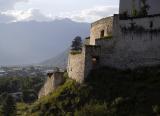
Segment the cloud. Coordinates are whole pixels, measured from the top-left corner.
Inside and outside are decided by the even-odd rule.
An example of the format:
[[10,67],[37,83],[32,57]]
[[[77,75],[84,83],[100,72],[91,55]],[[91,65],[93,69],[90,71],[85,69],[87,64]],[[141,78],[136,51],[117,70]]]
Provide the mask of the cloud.
[[15,19],[16,21],[16,17],[12,16],[13,15],[9,15],[5,12],[8,12],[10,10],[14,10],[15,8],[14,7],[17,3],[22,2],[28,2],[28,0],[0,0],[0,23],[9,23],[14,21]]
[[2,13],[5,14],[7,16],[14,17],[14,21],[13,19],[12,22],[25,21],[30,21],[34,20],[40,22],[50,21],[53,19],[51,17],[47,16],[46,16],[43,14],[37,9],[29,9],[24,11],[22,10],[10,10]]
[[14,19],[15,21],[15,18],[11,16],[8,16],[2,13],[0,13],[0,23],[8,23],[13,21]]
[[3,14],[7,16],[14,17],[14,21],[13,19],[12,22],[20,21],[28,19],[30,16],[31,18],[31,14],[32,15],[30,10],[25,11],[17,10],[9,10],[1,13],[3,13]]
[[[55,16],[52,14],[44,14],[38,9],[19,10],[14,10],[16,9],[4,11],[0,13],[0,22],[4,22],[6,23],[11,22],[26,21],[30,21],[34,20],[35,21],[42,22],[51,21],[55,19],[59,19],[68,18],[74,21],[81,22],[93,22],[104,17],[110,16],[116,13],[118,13],[118,7],[116,6],[96,6],[98,7],[89,8],[91,9],[86,9],[79,11],[67,12],[63,12],[58,15],[59,16]],[[22,0],[25,1],[27,0]]]
[[52,17],[48,16],[45,15],[40,12],[40,10],[36,9],[32,9],[30,12],[31,16],[30,14],[30,18],[29,16],[27,20],[35,20],[41,22],[45,21],[49,21],[53,20]]
[[28,2],[28,0],[0,0],[0,10],[2,11],[11,10],[9,9],[14,9],[15,4],[19,2]]
[[113,14],[118,13],[118,7],[116,6],[99,6],[89,9],[85,9],[81,11],[67,12],[61,13],[60,16],[61,17],[69,18],[75,21],[84,22],[92,22],[101,18],[113,15]]

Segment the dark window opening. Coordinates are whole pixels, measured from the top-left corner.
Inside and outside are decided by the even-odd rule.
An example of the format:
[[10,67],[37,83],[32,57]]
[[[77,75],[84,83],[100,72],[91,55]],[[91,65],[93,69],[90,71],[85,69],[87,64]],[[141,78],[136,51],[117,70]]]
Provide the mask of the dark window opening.
[[104,36],[104,30],[102,30],[100,34],[100,38],[103,38]]
[[99,57],[92,57],[92,63],[93,69],[97,68],[99,63]]
[[153,27],[153,22],[151,20],[150,25],[151,30]]
[[54,73],[47,73],[48,77],[51,78],[53,74]]

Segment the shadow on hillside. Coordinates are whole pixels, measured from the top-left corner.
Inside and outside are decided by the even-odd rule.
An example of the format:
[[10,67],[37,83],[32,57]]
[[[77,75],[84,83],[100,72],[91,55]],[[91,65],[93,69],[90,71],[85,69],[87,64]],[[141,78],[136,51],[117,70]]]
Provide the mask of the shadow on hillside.
[[92,89],[91,88],[92,99],[96,99],[101,101],[102,102],[110,102],[114,100],[119,97],[123,98],[125,102],[122,106],[123,107],[127,106],[125,111],[129,110],[129,112],[138,112],[142,114],[146,114],[147,116],[151,116],[153,111],[153,106],[158,105],[160,104],[160,66],[156,66],[154,67],[141,67],[136,69],[130,70],[131,69],[125,70],[120,70],[112,68],[104,67],[97,70],[92,70],[87,79],[86,82]]

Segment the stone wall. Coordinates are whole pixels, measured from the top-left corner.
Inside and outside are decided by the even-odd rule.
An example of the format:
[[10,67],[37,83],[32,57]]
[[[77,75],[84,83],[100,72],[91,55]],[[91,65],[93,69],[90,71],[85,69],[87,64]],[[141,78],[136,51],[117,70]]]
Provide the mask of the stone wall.
[[70,52],[68,60],[68,66],[67,70],[69,77],[77,81],[77,82],[81,82],[80,83],[84,81],[84,69],[85,63],[84,65],[85,59],[85,52],[83,47],[82,53],[75,54],[71,54]]
[[[69,55],[68,66],[67,70],[69,77],[75,80],[80,83],[84,82],[85,79],[89,73],[93,68],[93,65],[92,58],[98,58],[100,55],[101,50],[100,46],[86,45],[83,48],[82,53],[76,54],[72,54],[70,53]],[[96,67],[98,67],[97,65]]]
[[84,78],[86,78],[92,69],[99,68],[100,66],[100,58],[101,50],[101,46],[95,45],[86,45],[85,48],[85,65]]
[[[160,17],[158,16],[154,17],[150,17],[137,19],[130,20],[124,21],[126,20],[120,21],[120,25],[122,29],[123,26],[127,26],[125,27],[130,28],[131,23],[133,23],[136,25],[134,31],[126,31],[120,30],[122,31],[120,41],[118,41],[119,45],[118,43],[117,48],[122,49],[122,50],[126,48],[128,49],[126,51],[125,49],[126,55],[123,56],[125,61],[129,64],[133,66],[146,65],[150,65],[159,64],[160,62],[160,52],[159,54],[160,48]],[[136,31],[136,26],[140,27],[144,27],[140,30]],[[153,23],[151,29],[151,22]]]
[[64,82],[63,74],[65,73],[62,72],[55,72],[51,73],[48,73],[48,77],[44,85],[40,91],[39,94],[39,98],[44,97],[42,96],[47,96],[48,94],[52,92]]
[[116,44],[114,40],[113,42],[113,38],[109,39],[104,39],[96,40],[96,45],[101,46],[100,57],[100,64],[98,64],[102,67],[105,66],[109,66],[113,67],[112,64],[114,62],[112,58],[115,51],[114,50]]
[[120,21],[114,20],[115,21],[119,22],[119,24],[115,25],[116,31],[114,36],[113,34],[113,47],[111,47],[111,55],[108,55],[107,50],[103,50],[102,54],[103,52],[104,60],[106,57],[106,60],[105,65],[110,66],[112,66],[118,68],[134,68],[140,66],[156,65],[160,64],[160,17],[158,16],[151,16],[153,17],[137,18],[125,20],[118,20]]
[[[124,14],[122,13],[127,12],[129,16],[130,14],[131,16],[133,8],[134,6],[137,11],[140,11],[141,6],[142,4],[141,5],[141,0],[125,0],[120,0],[120,3],[119,14]],[[160,0],[147,0],[147,5],[151,6],[150,7],[148,13],[148,15],[151,15],[160,14],[160,7],[159,9],[160,4]],[[134,1],[136,2],[134,3],[133,1]]]
[[90,36],[90,45],[95,45],[95,40],[101,38],[101,31],[104,31],[104,35],[102,36],[105,36],[112,35],[112,31],[113,17],[106,17],[108,18],[104,18],[95,22],[91,24],[91,28],[90,33],[91,31]]
[[120,25],[119,21],[120,23],[119,16],[118,14],[115,14],[113,20],[113,36],[111,37],[115,38],[119,38],[117,37],[121,34],[120,27],[119,23]]
[[100,66],[106,66],[124,69],[129,68],[134,68],[139,66],[143,66],[154,65],[160,64],[160,16],[156,16],[141,18],[135,18],[124,20],[119,20],[119,16],[115,14],[114,18],[113,27],[113,38],[111,39],[97,39],[96,41],[96,45],[101,46],[100,57]]
[[124,20],[120,20],[119,23],[119,24],[121,28],[126,27],[127,28],[131,27],[131,24],[134,24],[134,26],[144,27],[142,28],[147,29],[151,29],[150,25],[151,27],[151,21],[152,23],[152,28],[153,30],[158,29],[160,29],[160,16],[151,16],[147,17],[141,18],[136,18]]
[[113,21],[113,37],[109,39],[105,39],[99,38],[98,40],[100,30],[106,28],[105,20],[103,19],[100,21],[96,22],[92,24],[91,33],[90,44],[92,45],[86,45],[84,46],[81,54],[72,55],[71,53],[69,56],[69,66],[68,70],[69,76],[70,77],[81,83],[87,76],[92,69],[106,66],[111,67],[123,69],[134,68],[141,66],[145,66],[156,65],[160,64],[160,16],[156,15],[157,16],[150,16],[142,18],[129,18],[125,20],[121,20],[119,19],[119,15],[115,15]]

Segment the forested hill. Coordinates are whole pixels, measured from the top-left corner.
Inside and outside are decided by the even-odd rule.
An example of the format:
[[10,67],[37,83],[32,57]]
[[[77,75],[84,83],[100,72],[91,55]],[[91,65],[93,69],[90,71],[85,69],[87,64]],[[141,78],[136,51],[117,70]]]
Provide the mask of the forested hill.
[[67,79],[65,83],[61,86],[54,92],[48,96],[41,99],[36,102],[30,106],[25,106],[25,108],[20,110],[21,113],[32,116],[156,116],[160,115],[160,67],[159,66],[155,67],[143,67],[132,70],[119,70],[111,68],[102,68],[92,71],[88,77],[85,83],[81,85],[77,84],[74,80]]

